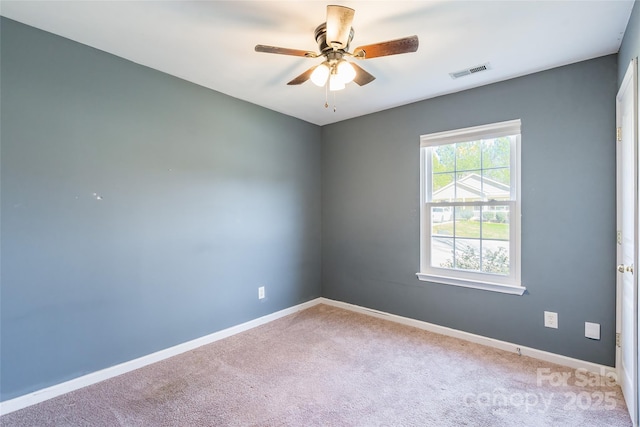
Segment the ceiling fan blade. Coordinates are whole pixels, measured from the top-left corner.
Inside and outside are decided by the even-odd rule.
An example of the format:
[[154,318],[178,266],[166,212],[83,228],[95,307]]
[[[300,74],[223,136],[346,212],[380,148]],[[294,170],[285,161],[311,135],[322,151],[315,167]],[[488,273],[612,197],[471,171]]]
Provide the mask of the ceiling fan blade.
[[347,7],[335,5],[328,5],[327,8],[326,33],[326,45],[339,49],[343,49],[346,48],[349,42],[349,37],[354,16],[355,10]]
[[258,52],[269,53],[286,55],[306,57],[315,57],[319,56],[316,53],[308,51],[293,49],[272,46],[262,45],[255,45],[255,51]]
[[419,44],[418,36],[412,36],[394,40],[368,45],[357,47],[354,51],[353,56],[360,59],[369,59],[379,57],[412,52],[417,51]]
[[310,79],[311,75],[313,72],[317,67],[317,65],[312,67],[300,75],[294,78],[294,79],[287,83],[287,85],[299,85],[305,82]]
[[351,61],[352,66],[356,72],[356,75],[353,81],[359,85],[359,86],[363,86],[375,80],[375,77],[359,66]]

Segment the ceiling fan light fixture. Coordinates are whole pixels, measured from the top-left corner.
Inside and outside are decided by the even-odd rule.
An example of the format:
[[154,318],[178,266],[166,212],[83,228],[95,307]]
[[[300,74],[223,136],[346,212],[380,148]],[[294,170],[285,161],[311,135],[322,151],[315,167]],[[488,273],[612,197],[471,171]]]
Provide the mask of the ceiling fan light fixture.
[[330,73],[330,70],[326,62],[316,67],[312,73],[310,78],[314,84],[320,87],[324,86],[326,83]]
[[331,74],[329,80],[329,90],[332,91],[337,91],[342,90],[345,88],[345,84],[337,74]]
[[352,82],[356,76],[356,72],[352,65],[346,60],[341,60],[337,66],[337,74],[341,81],[345,84]]

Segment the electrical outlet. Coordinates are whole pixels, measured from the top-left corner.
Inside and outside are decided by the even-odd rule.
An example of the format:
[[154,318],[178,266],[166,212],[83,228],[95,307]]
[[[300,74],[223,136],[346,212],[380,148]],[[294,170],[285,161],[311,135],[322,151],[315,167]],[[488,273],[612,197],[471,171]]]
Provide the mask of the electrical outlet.
[[585,337],[588,338],[596,340],[600,340],[600,324],[597,323],[585,322]]
[[258,298],[260,299],[264,299],[265,297],[265,288],[266,287],[262,286],[258,288]]
[[544,314],[544,326],[550,328],[558,328],[558,314],[555,312],[551,312],[545,311]]

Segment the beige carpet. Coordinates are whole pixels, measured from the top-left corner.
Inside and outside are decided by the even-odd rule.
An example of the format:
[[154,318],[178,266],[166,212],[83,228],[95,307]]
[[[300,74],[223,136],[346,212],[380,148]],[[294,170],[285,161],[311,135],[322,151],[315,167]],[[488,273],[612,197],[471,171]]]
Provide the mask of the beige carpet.
[[466,426],[631,426],[619,387],[607,385],[604,378],[390,322],[324,305],[312,308],[158,363],[1,417],[1,426]]

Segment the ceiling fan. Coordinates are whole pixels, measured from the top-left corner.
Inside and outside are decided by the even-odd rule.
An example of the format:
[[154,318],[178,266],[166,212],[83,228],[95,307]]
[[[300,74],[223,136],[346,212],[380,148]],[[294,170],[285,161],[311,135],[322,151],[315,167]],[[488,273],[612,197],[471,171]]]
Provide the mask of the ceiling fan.
[[362,86],[372,82],[375,77],[353,62],[346,61],[345,57],[350,57],[362,60],[417,51],[419,45],[418,36],[413,36],[357,47],[353,52],[349,52],[349,46],[354,35],[354,30],[351,26],[355,10],[347,7],[336,5],[328,5],[326,22],[319,25],[315,30],[315,38],[319,48],[319,53],[309,51],[262,45],[255,45],[255,51],[260,52],[314,58],[324,57],[325,61],[312,67],[289,82],[288,85],[299,85],[311,79],[313,83],[319,86],[328,86],[329,91],[335,91],[343,89],[347,83],[353,81]]

